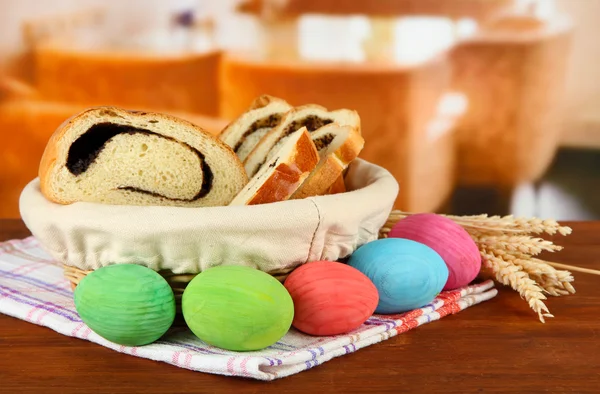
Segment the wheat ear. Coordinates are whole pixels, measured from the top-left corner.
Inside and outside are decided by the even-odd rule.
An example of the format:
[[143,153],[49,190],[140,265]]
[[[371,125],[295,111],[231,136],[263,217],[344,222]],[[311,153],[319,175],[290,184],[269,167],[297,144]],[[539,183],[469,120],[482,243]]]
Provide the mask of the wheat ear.
[[483,260],[483,267],[491,271],[498,282],[511,287],[520,294],[522,298],[526,300],[531,308],[537,313],[541,322],[545,323],[545,317],[554,317],[549,311],[543,300],[547,297],[543,294],[543,290],[528,275],[517,266],[507,262],[495,255],[494,251],[490,251],[483,249],[481,253]]

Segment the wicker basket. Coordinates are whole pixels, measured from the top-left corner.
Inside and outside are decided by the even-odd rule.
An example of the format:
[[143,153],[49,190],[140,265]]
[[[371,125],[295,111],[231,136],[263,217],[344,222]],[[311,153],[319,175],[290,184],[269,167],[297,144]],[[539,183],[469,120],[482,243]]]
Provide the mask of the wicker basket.
[[87,203],[63,205],[48,201],[39,190],[39,179],[33,180],[22,192],[20,200],[21,215],[28,228],[48,253],[64,266],[65,275],[74,287],[89,272],[111,264],[140,264],[159,272],[173,288],[179,298],[187,284],[197,274],[217,265],[243,265],[258,269],[282,281],[291,271],[305,262],[321,260],[339,261],[351,255],[358,247],[379,237],[379,231],[387,221],[399,188],[398,184],[388,171],[358,158],[350,166],[345,179],[348,191],[343,193],[251,206],[233,206],[200,208],[127,206]]
[[[167,282],[171,287],[175,296],[177,311],[181,312],[181,299],[186,287],[198,274],[176,274],[169,270],[162,270],[158,272]],[[84,270],[76,267],[65,265],[63,263],[64,276],[70,283],[73,290],[85,276],[92,272],[92,270]],[[289,269],[269,272],[269,274],[282,283],[295,268],[287,268]],[[397,221],[397,215],[400,211],[393,211],[386,222],[386,224]],[[378,237],[379,239],[387,237],[386,230],[382,228],[379,233]],[[343,262],[347,260],[347,257],[337,260]]]

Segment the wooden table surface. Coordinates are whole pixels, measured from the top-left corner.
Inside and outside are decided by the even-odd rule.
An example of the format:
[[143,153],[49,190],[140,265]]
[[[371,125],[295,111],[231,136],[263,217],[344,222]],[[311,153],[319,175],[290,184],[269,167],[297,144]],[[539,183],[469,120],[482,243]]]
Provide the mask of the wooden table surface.
[[[0,314],[0,392],[13,393],[33,392],[88,393],[183,393],[200,392],[221,393],[244,392],[255,393],[278,392],[302,393],[359,392],[385,393],[412,392],[506,392],[525,393],[548,392],[600,393],[600,276],[574,272],[577,295],[550,299],[547,304],[556,317],[542,324],[519,296],[511,290],[501,288],[498,296],[492,300],[346,356],[334,359],[320,366],[293,376],[270,382],[265,382],[198,373],[165,364],[118,353],[89,342],[61,335],[49,329]],[[555,240],[566,249],[553,257],[555,261],[600,270],[600,222],[566,223],[574,229],[573,235]],[[0,241],[29,236],[21,221],[0,221]]]

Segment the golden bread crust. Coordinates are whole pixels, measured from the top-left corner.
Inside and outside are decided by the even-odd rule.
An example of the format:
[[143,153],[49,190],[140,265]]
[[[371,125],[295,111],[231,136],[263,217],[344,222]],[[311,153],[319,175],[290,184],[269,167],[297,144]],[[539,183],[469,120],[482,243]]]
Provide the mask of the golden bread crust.
[[334,157],[329,154],[326,158],[322,159],[318,170],[312,174],[306,180],[296,192],[292,195],[290,199],[301,199],[314,196],[326,195],[331,186],[341,174],[345,167]]
[[247,203],[247,205],[263,204],[287,200],[309,175],[319,161],[319,156],[315,146],[308,132],[305,130],[297,141],[294,154],[289,161],[280,163],[276,166],[273,173],[260,187],[253,196]]
[[58,153],[58,146],[60,141],[70,128],[74,120],[89,110],[87,110],[79,114],[73,116],[64,121],[54,132],[47,143],[40,162],[38,174],[40,181],[40,189],[42,194],[50,201],[60,204],[69,204],[70,202],[61,200],[52,193],[50,185],[51,181],[51,174],[56,164]]
[[327,194],[336,194],[343,193],[347,191],[343,174],[339,176],[336,180],[331,186],[327,192]]
[[227,126],[218,134],[218,138],[223,141],[227,140],[229,134],[233,132],[237,129],[239,125],[246,121],[249,116],[253,116],[253,111],[263,108],[273,103],[278,103],[285,107],[288,107],[290,111],[292,108],[286,101],[279,98],[267,95],[261,95],[254,100],[246,111],[241,114],[236,118],[227,124]]
[[340,126],[333,124],[323,127],[341,127],[349,129],[349,133],[347,139],[336,151],[329,153],[326,157],[322,159],[318,166],[292,196],[291,199],[300,199],[315,196],[330,194],[329,191],[341,176],[343,184],[343,172],[352,161],[358,156],[364,145],[364,140],[357,129],[347,126]]
[[285,100],[272,96],[264,94],[256,98],[250,105],[248,109],[248,111],[265,107],[270,104],[274,102],[278,102],[284,104],[288,104]]

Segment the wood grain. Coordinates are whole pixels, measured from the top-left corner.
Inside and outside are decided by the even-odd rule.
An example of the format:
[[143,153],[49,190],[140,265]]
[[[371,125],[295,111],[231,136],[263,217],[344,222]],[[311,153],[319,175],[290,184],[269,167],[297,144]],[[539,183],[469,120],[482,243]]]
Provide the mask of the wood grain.
[[[162,393],[182,393],[201,392],[220,393],[239,392],[260,393],[275,392],[304,393],[308,392],[375,393],[419,392],[428,393],[445,392],[586,393],[597,392],[600,384],[600,318],[600,277],[575,273],[577,295],[550,299],[547,304],[556,317],[545,324],[539,323],[535,315],[517,294],[503,287],[495,299],[349,355],[335,359],[309,371],[269,383],[198,373],[161,363],[125,355],[82,340],[66,337],[45,328],[0,314],[0,392],[13,393],[39,392]],[[600,222],[568,223],[575,231],[567,238],[558,237],[554,240],[566,249],[553,257],[555,261],[600,270]],[[0,240],[20,238],[28,234],[20,221],[0,220]]]

